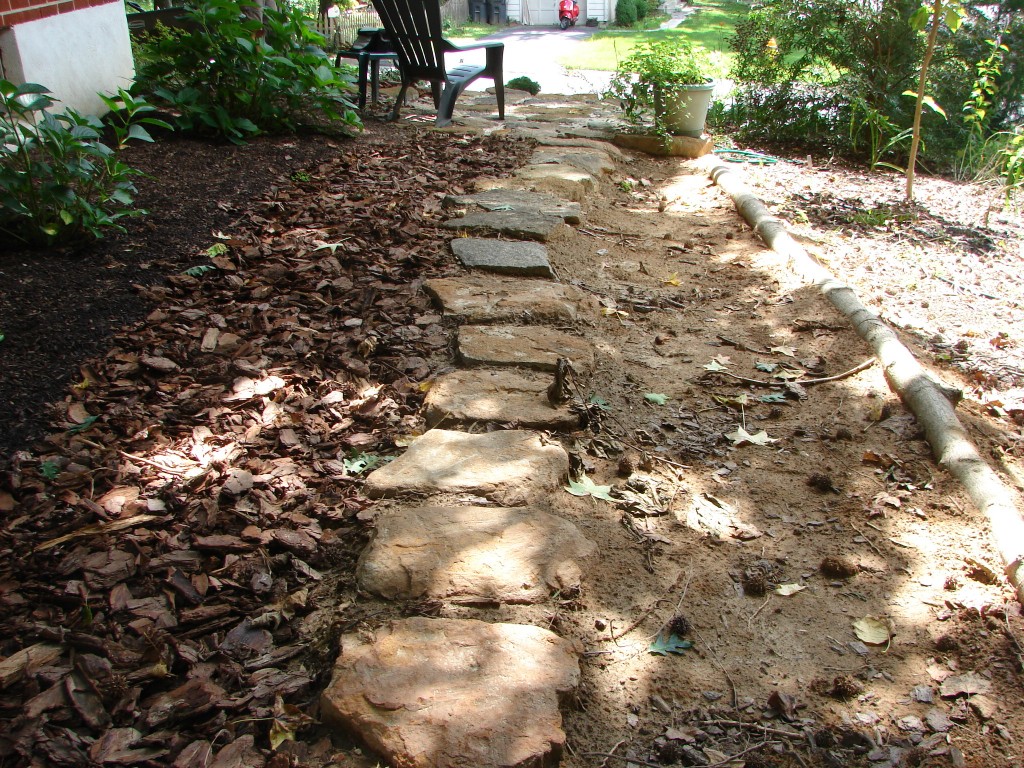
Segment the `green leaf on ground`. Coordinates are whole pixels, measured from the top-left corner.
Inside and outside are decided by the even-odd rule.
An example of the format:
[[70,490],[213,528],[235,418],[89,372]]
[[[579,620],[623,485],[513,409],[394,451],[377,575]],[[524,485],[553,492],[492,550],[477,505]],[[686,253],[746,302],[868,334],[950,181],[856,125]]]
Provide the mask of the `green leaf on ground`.
[[363,472],[374,468],[382,462],[382,457],[374,454],[360,453],[352,457],[344,459],[343,463],[346,473],[353,475],[357,475]]
[[223,243],[216,243],[210,247],[203,253],[207,256],[212,258],[214,257],[223,255],[228,252],[228,247]]
[[94,415],[88,417],[83,421],[67,430],[67,434],[72,434],[70,435],[78,434],[87,430],[96,422],[99,417]]
[[216,271],[217,267],[210,265],[196,265],[198,266],[191,267],[183,271],[183,274],[193,277],[198,278],[212,271]]
[[645,393],[644,399],[652,403],[659,405],[665,405],[669,398],[667,395],[658,393]]
[[602,397],[596,394],[590,396],[588,402],[593,405],[597,406],[601,411],[610,411],[611,408],[608,402]]
[[766,403],[784,403],[787,399],[784,393],[778,392],[774,392],[769,394],[763,395],[759,399],[760,401]]
[[568,485],[564,487],[570,494],[581,497],[589,496],[599,499],[611,502],[615,501],[610,495],[611,486],[604,486],[595,484],[590,478],[583,474],[578,481],[569,480]]
[[755,368],[759,371],[768,373],[772,373],[778,369],[778,364],[771,362],[762,362],[758,361],[760,362],[755,363]]
[[672,633],[667,635],[661,634],[651,643],[648,649],[650,653],[665,656],[669,654],[682,654],[684,651],[693,647],[693,642],[679,638],[676,634]]

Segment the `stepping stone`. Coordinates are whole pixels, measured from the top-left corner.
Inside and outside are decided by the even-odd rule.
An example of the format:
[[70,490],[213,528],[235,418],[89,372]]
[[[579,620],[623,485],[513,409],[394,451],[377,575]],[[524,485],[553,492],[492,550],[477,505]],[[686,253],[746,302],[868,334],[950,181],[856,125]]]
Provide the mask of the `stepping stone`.
[[487,276],[467,276],[459,278],[442,278],[429,280],[424,283],[425,290],[443,310],[444,314],[469,323],[485,323],[508,322],[573,324],[581,310],[597,315],[598,305],[594,299],[574,286],[535,280],[525,280]]
[[453,239],[451,243],[452,251],[462,264],[468,268],[513,275],[551,278],[555,276],[549,262],[546,247],[538,243],[466,237]]
[[442,204],[448,206],[465,206],[474,205],[489,211],[506,211],[537,212],[562,217],[567,224],[577,225],[581,223],[581,209],[578,203],[564,201],[553,195],[525,190],[498,187],[473,194],[465,195],[446,196]]
[[571,139],[555,137],[539,136],[537,142],[543,147],[557,147],[586,148],[599,151],[617,160],[628,162],[626,154],[618,147],[606,141],[590,139]]
[[461,362],[469,366],[510,366],[555,372],[558,357],[567,357],[579,373],[585,374],[594,368],[594,352],[589,343],[578,337],[540,326],[461,326],[458,333],[458,351]]
[[443,228],[481,234],[497,234],[516,239],[525,239],[546,242],[567,229],[562,216],[532,211],[501,210],[470,213],[462,217],[449,220],[443,223]]
[[521,768],[556,765],[565,741],[558,703],[579,685],[579,667],[571,643],[540,627],[510,624],[490,624],[475,620],[434,619],[418,617],[395,621],[376,630],[372,640],[361,633],[344,635],[331,682],[321,697],[321,711],[327,723],[354,733],[389,763],[402,768],[431,768],[461,766],[477,768]]
[[424,414],[428,428],[439,426],[453,427],[470,423],[485,423],[514,424],[521,428],[554,431],[573,431],[579,428],[579,416],[571,411],[567,405],[553,407],[548,400],[547,390],[554,380],[552,375],[528,374],[512,370],[473,369],[457,371],[438,378],[429,389],[424,405]]
[[542,148],[536,150],[530,159],[530,165],[559,164],[572,167],[596,177],[608,175],[614,172],[616,167],[608,153],[603,151],[583,148]]
[[537,433],[515,430],[476,434],[434,429],[413,442],[405,453],[392,462],[372,472],[365,481],[364,493],[372,499],[410,494],[468,493],[489,498],[502,504],[517,506],[539,501],[560,487],[569,470],[568,456],[560,445],[543,442]]
[[581,201],[597,192],[597,181],[591,174],[564,163],[554,163],[552,164],[528,165],[516,172],[516,178],[529,184],[535,189],[553,193],[570,200]]
[[504,603],[534,603],[546,600],[552,593],[577,594],[583,577],[580,562],[594,555],[598,549],[571,522],[529,507],[511,508],[434,506],[395,509],[377,517],[374,540],[360,559],[357,574],[360,587],[387,599],[441,598],[463,603],[499,602]]

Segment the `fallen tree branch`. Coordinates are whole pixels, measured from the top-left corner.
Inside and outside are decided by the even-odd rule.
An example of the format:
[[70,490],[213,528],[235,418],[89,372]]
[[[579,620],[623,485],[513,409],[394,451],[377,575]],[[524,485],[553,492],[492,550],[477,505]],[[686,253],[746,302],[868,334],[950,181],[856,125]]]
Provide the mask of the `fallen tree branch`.
[[1016,496],[980,455],[954,411],[960,393],[928,373],[886,325],[858,299],[851,287],[841,282],[802,248],[733,170],[713,160],[706,166],[713,181],[729,195],[740,214],[773,251],[787,259],[791,268],[819,290],[852,324],[857,332],[869,345],[881,364],[887,381],[920,423],[937,462],[962,484],[975,505],[987,517],[992,530],[994,544],[1003,562],[1005,576],[1016,591],[1018,601],[1024,604],[1024,523]]

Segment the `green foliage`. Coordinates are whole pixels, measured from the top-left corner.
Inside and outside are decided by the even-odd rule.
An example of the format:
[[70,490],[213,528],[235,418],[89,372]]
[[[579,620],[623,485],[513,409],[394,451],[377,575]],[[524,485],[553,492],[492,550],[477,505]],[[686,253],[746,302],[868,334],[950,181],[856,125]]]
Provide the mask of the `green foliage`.
[[116,96],[105,96],[100,94],[101,99],[110,111],[106,121],[117,139],[117,149],[123,149],[129,140],[134,139],[149,142],[154,141],[145,126],[147,125],[173,131],[172,125],[152,115],[157,109],[144,99],[135,97],[123,89],[118,89]]
[[634,0],[635,10],[637,21],[641,21],[647,17],[649,13],[649,6],[647,0]]
[[[28,244],[48,244],[89,235],[101,239],[105,230],[123,230],[118,219],[144,213],[134,208],[135,187],[130,180],[141,173],[119,161],[114,151],[101,140],[102,123],[95,117],[82,115],[71,109],[55,114],[50,111],[55,102],[45,87],[31,83],[19,85],[0,79],[0,230]],[[136,121],[153,123],[151,118],[139,118],[151,109],[142,99],[132,99],[129,106],[119,97],[103,98],[113,111],[113,123],[119,146],[133,138],[150,138]]]
[[[729,43],[736,54],[732,74],[741,85],[724,122],[738,128],[738,139],[823,145],[845,153],[863,155],[872,164],[905,163],[910,149],[903,132],[913,124],[915,99],[900,96],[906,91],[917,93],[926,40],[914,27],[928,21],[918,0],[767,0],[754,6]],[[933,59],[929,62],[927,93],[921,103],[938,115],[943,107],[971,102],[972,108],[941,121],[927,112],[920,126],[931,168],[947,170],[956,163],[964,166],[964,176],[972,175],[971,167],[991,159],[991,152],[975,161],[966,149],[971,131],[976,131],[975,146],[981,148],[987,135],[1009,129],[1019,119],[1024,87],[1024,15],[1006,5],[944,2]],[[979,132],[974,117],[982,118],[986,126]],[[1006,46],[997,57],[993,45]]]
[[635,0],[616,0],[615,16],[616,24],[623,27],[631,27],[635,25],[638,19],[637,17],[636,4]]
[[176,122],[180,129],[222,137],[237,144],[260,132],[293,132],[301,126],[338,120],[341,129],[350,133],[361,125],[348,97],[352,90],[352,81],[335,70],[322,49],[323,38],[308,24],[299,8],[285,6],[284,10],[264,9],[262,21],[247,17],[233,0],[202,0],[184,14],[198,25],[195,30],[154,38],[146,64],[140,68],[135,90],[150,93],[177,113]]
[[1007,205],[1012,203],[1015,195],[1024,189],[1024,125],[1019,125],[1011,132],[1006,132],[996,135],[995,139],[1005,139],[1005,143],[998,152],[996,158],[996,171],[1002,182],[1004,198]]
[[705,54],[680,37],[648,39],[636,47],[629,56],[621,61],[610,83],[607,96],[619,100],[623,107],[626,116],[631,122],[640,123],[649,115],[653,116],[655,128],[659,133],[663,133],[659,112],[654,106],[686,86],[706,84],[709,80],[708,73],[710,65]]
[[533,95],[538,94],[541,89],[540,84],[526,76],[520,76],[509,80],[506,84],[506,88],[525,91]]

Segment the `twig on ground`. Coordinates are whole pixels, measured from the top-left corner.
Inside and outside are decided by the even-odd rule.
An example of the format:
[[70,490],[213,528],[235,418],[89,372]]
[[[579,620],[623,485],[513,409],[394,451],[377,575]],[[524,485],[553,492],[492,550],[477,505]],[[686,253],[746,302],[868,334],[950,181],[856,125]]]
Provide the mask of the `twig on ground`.
[[[847,378],[869,368],[875,363],[876,359],[872,357],[846,371],[832,376],[810,379],[799,379],[788,383],[806,386],[832,382]],[[782,388],[786,386],[788,382],[774,382],[740,376],[727,371],[714,371],[717,373],[751,385],[770,388]]]
[[695,627],[693,631],[709,654],[713,662],[722,672],[731,686],[732,698],[732,705],[734,709],[738,709],[738,697],[736,685],[734,680],[719,659],[711,646],[707,642]]
[[[625,740],[619,740],[611,749],[609,753],[612,756],[620,746],[625,743]],[[608,756],[601,762],[601,768],[605,768],[607,766]]]
[[699,720],[702,725],[716,725],[738,727],[750,729],[767,734],[798,740],[803,740],[805,735],[801,732],[791,732],[773,728],[757,723],[737,720],[723,719]]
[[728,338],[720,334],[716,336],[722,343],[740,350],[751,352],[757,354],[770,354],[763,350],[757,349],[743,343]]
[[864,538],[867,543],[875,553],[884,559],[886,556],[868,536],[855,525],[851,523],[850,525],[857,534]]
[[602,757],[606,759],[614,759],[651,768],[663,768],[662,764],[648,762],[640,759],[617,755],[611,753],[597,752],[586,752],[581,754],[585,757]]

